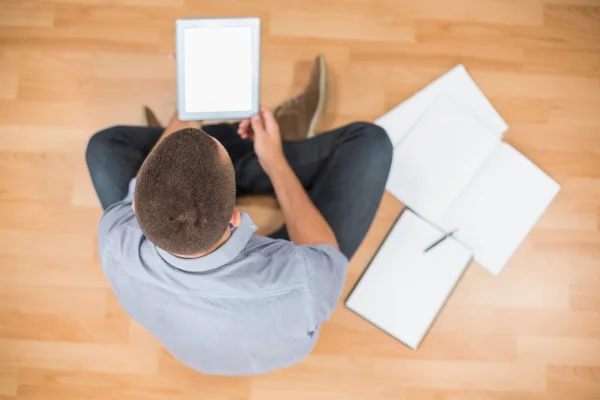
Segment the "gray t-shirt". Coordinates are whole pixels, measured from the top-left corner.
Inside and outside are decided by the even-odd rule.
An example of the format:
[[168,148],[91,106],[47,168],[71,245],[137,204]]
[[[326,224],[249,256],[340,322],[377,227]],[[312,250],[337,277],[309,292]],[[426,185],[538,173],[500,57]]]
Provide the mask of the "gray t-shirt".
[[201,258],[183,259],[172,255],[157,247],[146,238],[140,229],[131,206],[135,184],[133,179],[126,199],[109,207],[101,218],[99,229],[99,249],[103,268],[120,303],[129,315],[157,337],[176,358],[196,370],[211,374],[234,375],[261,374],[297,363],[309,353],[315,344],[321,323],[329,319],[335,308],[344,286],[348,261],[342,253],[329,245],[299,246],[289,241],[273,239],[254,235],[256,227],[248,215],[243,212],[241,223],[226,242],[215,251]]

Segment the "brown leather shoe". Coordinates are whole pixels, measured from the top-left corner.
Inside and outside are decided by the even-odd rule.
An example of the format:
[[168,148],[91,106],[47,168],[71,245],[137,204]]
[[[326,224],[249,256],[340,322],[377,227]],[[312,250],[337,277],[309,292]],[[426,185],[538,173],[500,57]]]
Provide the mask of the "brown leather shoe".
[[149,127],[159,127],[163,128],[160,122],[152,110],[146,106],[143,107],[143,108],[147,125]]
[[327,100],[327,78],[325,57],[319,53],[315,59],[311,74],[310,79],[304,91],[295,97],[286,101],[274,109],[274,116],[279,124],[281,135],[283,140],[300,140],[314,136],[325,112]]

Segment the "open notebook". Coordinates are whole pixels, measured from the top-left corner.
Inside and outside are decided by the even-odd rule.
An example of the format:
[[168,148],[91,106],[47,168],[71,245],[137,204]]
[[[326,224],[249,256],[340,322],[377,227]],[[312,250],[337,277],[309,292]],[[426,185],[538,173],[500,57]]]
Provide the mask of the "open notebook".
[[454,102],[439,99],[417,120],[413,127],[395,147],[393,162],[386,189],[420,216],[448,232],[456,230],[454,237],[472,250],[477,261],[495,275],[500,272],[530,230],[559,191],[559,185],[514,148],[503,142],[498,134],[489,130],[481,121]]
[[463,65],[457,65],[423,89],[376,120],[375,123],[386,130],[394,146],[399,143],[415,124],[422,114],[438,100],[443,99],[458,105],[483,123],[491,132],[500,137],[508,130],[508,126],[471,77]]
[[465,270],[471,259],[471,251],[453,238],[448,238],[427,252],[423,251],[443,235],[441,231],[409,210],[405,210],[391,231],[366,271],[346,301],[347,307],[413,349],[417,348]]

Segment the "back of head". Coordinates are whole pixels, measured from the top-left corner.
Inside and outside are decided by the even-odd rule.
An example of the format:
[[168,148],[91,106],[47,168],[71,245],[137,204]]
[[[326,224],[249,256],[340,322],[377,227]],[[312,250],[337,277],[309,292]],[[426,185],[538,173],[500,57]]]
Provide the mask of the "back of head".
[[158,144],[143,164],[138,174],[134,198],[136,215],[140,227],[148,239],[164,250],[177,255],[192,255],[207,251],[216,244],[226,231],[235,206],[235,175],[231,162],[222,148],[207,134],[201,130],[189,128],[171,134]]

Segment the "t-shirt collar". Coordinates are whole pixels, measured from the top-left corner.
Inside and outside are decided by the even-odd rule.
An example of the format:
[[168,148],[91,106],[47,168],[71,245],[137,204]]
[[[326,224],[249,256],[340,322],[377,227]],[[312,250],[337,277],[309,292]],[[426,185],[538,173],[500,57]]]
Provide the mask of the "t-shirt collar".
[[233,230],[230,236],[222,245],[212,252],[204,256],[197,258],[182,258],[171,254],[166,251],[155,246],[158,253],[164,261],[177,268],[185,271],[194,272],[203,272],[215,269],[233,260],[243,250],[254,233],[258,229],[247,213],[241,213],[241,222],[239,226]]

